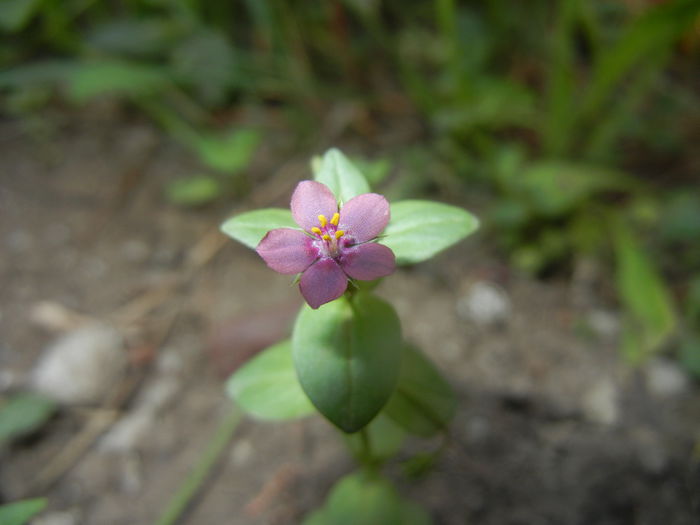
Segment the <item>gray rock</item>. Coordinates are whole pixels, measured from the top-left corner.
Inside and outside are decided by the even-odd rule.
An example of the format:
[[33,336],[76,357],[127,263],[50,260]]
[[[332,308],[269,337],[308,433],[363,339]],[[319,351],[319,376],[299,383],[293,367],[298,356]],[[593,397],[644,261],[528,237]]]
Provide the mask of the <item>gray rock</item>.
[[687,392],[690,387],[690,381],[687,375],[676,362],[666,359],[659,358],[650,361],[647,365],[645,371],[645,380],[648,391],[653,395],[659,398],[669,398],[677,396]]
[[74,511],[56,511],[52,512],[46,513],[31,521],[31,525],[76,525],[79,521],[78,513]]
[[582,399],[582,410],[585,417],[591,422],[603,425],[612,425],[616,423],[619,417],[618,400],[618,390],[611,378],[604,377],[592,385],[585,393]]
[[588,315],[588,324],[598,337],[609,340],[618,336],[620,329],[620,320],[618,315],[608,310],[597,309],[591,311]]
[[478,324],[486,325],[506,321],[510,316],[512,308],[510,299],[504,290],[492,283],[485,281],[480,281],[471,285],[466,294],[461,297],[457,303],[457,312],[463,318],[474,322]]
[[123,347],[123,339],[120,333],[110,326],[98,323],[89,323],[78,328],[57,339],[48,347],[31,373],[30,384],[33,389],[59,402],[66,404],[96,404],[102,401],[125,372],[127,365],[127,357]]

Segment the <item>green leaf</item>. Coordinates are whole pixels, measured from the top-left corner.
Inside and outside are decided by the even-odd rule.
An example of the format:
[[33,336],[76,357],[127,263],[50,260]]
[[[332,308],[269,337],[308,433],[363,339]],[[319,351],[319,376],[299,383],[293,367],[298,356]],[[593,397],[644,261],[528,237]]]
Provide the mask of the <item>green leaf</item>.
[[167,198],[174,204],[184,206],[199,206],[211,202],[221,195],[221,187],[218,180],[214,177],[203,175],[175,180],[167,186]]
[[623,330],[623,352],[632,363],[639,363],[659,348],[674,333],[676,326],[676,319],[671,298],[667,289],[652,262],[630,230],[619,222],[614,231],[614,237],[617,265],[617,287],[620,298],[626,309],[626,321]]
[[373,160],[362,158],[353,158],[353,161],[358,170],[363,173],[370,186],[375,186],[381,183],[388,176],[392,166],[390,161],[386,159],[377,159]]
[[[367,427],[368,439],[372,457],[373,460],[385,460],[395,455],[399,450],[404,442],[405,432],[391,420],[382,412],[374,419],[370,423]],[[343,434],[353,455],[358,458],[359,463],[363,461],[365,452],[363,442],[363,438],[359,433],[353,434]]]
[[247,168],[260,140],[260,136],[257,131],[248,129],[238,129],[223,135],[204,135],[199,138],[194,145],[202,161],[211,168],[234,175]]
[[685,314],[688,321],[693,324],[700,330],[700,274],[697,274],[690,279],[685,300]]
[[580,111],[590,115],[595,114],[614,93],[622,80],[629,80],[630,74],[637,67],[650,63],[661,64],[674,43],[691,27],[700,11],[700,4],[695,0],[676,0],[662,3],[649,9],[625,27],[624,33],[614,45],[608,47],[596,58],[592,73],[592,79],[583,99],[579,103],[581,107]]
[[246,212],[231,218],[224,222],[221,226],[221,231],[241,243],[250,248],[255,249],[267,232],[273,229],[280,228],[299,228],[293,219],[289,209],[275,208],[268,208]]
[[116,61],[102,61],[98,62],[87,62],[79,66],[69,78],[68,94],[76,102],[84,102],[94,97],[108,94],[126,96],[133,96],[154,95],[170,85],[170,79],[160,68],[136,62]]
[[696,378],[700,379],[700,334],[692,333],[694,334],[687,335],[681,342],[679,350],[679,359],[684,368]]
[[0,87],[6,88],[25,89],[38,86],[52,86],[64,81],[70,77],[76,69],[81,66],[77,62],[69,60],[48,59],[33,62],[4,70],[0,72]]
[[46,506],[48,502],[46,498],[35,498],[11,503],[0,506],[0,525],[25,525],[33,517],[43,510]]
[[284,420],[302,417],[314,413],[315,409],[300,386],[296,374],[292,357],[291,341],[287,340],[270,347],[255,357],[232,375],[227,384],[227,393],[249,414],[260,419],[271,420]]
[[325,153],[321,164],[314,178],[329,187],[339,201],[343,203],[358,195],[370,192],[370,188],[366,179],[362,174],[343,153],[336,149],[332,149]]
[[15,32],[23,29],[38,10],[42,0],[2,0],[0,3],[0,29],[10,32]]
[[46,397],[35,394],[21,394],[12,398],[0,407],[0,443],[11,440],[34,431],[44,425],[57,409],[55,403]]
[[205,30],[196,32],[180,41],[174,48],[171,55],[171,66],[174,74],[182,82],[196,89],[198,93],[198,99],[202,100],[210,105],[219,105],[223,103],[230,88],[234,86],[241,75],[236,70],[236,62],[235,50],[226,34],[216,30],[213,25],[208,25]]
[[391,205],[391,219],[380,242],[392,249],[398,264],[409,264],[416,263],[426,260],[463,239],[476,230],[479,224],[478,219],[465,210],[454,206],[436,202],[416,200],[398,201]]
[[140,56],[151,56],[161,53],[169,48],[179,31],[178,24],[171,19],[151,17],[128,17],[108,20],[89,29],[85,39],[91,47],[105,54]]
[[396,390],[385,408],[383,413],[408,432],[419,436],[428,437],[445,429],[455,414],[457,403],[451,387],[425,355],[416,348],[405,344],[401,370]]
[[402,499],[392,484],[385,479],[377,475],[361,473],[356,473],[344,477],[334,486],[324,507],[310,515],[302,525],[429,525],[433,522],[426,512],[416,504]]
[[618,172],[601,167],[552,161],[533,163],[516,175],[509,190],[521,200],[526,202],[538,213],[548,216],[556,216],[571,212],[585,201],[602,192],[606,191],[624,189],[629,185],[629,179]]
[[306,305],[302,309],[295,324],[292,341],[295,366],[303,389],[320,412],[343,431],[350,433],[358,431],[370,422],[388,401],[394,389],[399,372],[402,349],[400,325],[396,312],[389,304],[367,292],[359,292],[350,300],[343,298],[327,303],[315,311]]

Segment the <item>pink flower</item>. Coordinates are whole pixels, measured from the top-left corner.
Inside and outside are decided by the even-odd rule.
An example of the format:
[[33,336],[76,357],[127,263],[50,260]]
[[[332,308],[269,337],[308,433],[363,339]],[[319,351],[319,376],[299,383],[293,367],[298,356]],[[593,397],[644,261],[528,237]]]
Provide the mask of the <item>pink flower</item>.
[[282,274],[294,274],[301,273],[300,290],[307,303],[314,309],[343,295],[347,287],[348,278],[360,280],[372,280],[389,275],[395,270],[395,258],[393,252],[386,246],[372,242],[385,229],[390,217],[389,204],[383,196],[373,193],[362,194],[350,199],[339,211],[336,198],[326,185],[314,181],[302,181],[297,186],[291,198],[291,210],[294,220],[303,229],[281,228],[269,231],[258,245],[256,250],[270,268]]

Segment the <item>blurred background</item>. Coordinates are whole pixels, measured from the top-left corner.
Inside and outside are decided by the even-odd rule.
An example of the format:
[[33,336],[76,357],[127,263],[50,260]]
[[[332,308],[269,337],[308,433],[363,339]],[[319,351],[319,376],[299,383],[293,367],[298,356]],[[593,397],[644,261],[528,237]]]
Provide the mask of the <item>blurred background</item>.
[[[419,343],[443,369],[461,400],[450,442],[430,472],[415,468],[402,455],[388,467],[406,495],[425,506],[438,524],[696,524],[700,513],[700,207],[700,5],[697,0],[438,0],[426,3],[391,0],[102,0],[1,0],[0,5],[0,446],[0,503],[45,496],[48,504],[32,523],[48,525],[171,523],[293,524],[321,503],[330,484],[353,465],[331,427],[319,419],[273,425],[232,418],[222,381],[247,358],[286,335],[301,300],[286,278],[270,272],[254,253],[224,238],[217,226],[234,212],[286,204],[297,181],[311,177],[310,159],[333,146],[343,149],[388,199],[430,198],[466,207],[482,219],[480,233],[429,263],[402,270],[382,284],[381,293],[397,305],[408,338]],[[191,501],[177,490],[183,480],[202,488]],[[431,444],[407,442],[407,451],[420,452]]]

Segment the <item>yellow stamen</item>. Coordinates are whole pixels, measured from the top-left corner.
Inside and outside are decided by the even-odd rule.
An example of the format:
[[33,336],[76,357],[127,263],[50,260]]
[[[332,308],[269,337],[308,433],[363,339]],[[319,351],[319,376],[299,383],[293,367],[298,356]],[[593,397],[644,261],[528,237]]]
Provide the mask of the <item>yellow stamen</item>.
[[335,233],[335,238],[338,239],[339,239],[346,233],[342,230],[337,230]]
[[336,212],[330,221],[331,224],[337,226],[339,222],[339,213]]
[[312,233],[314,233],[318,235],[322,235],[322,230],[320,228],[316,227],[312,227],[311,229]]
[[323,215],[318,215],[318,219],[321,226],[321,227],[325,227],[326,226],[328,222],[327,218]]
[[325,233],[322,237],[323,240],[328,241],[331,239],[330,235],[326,234]]

